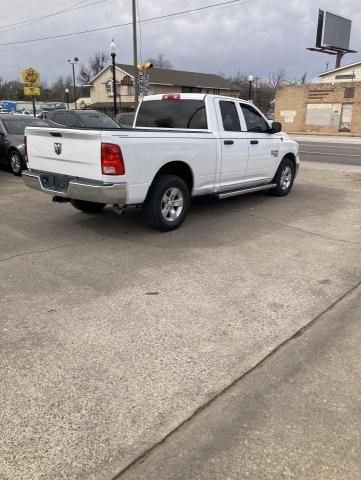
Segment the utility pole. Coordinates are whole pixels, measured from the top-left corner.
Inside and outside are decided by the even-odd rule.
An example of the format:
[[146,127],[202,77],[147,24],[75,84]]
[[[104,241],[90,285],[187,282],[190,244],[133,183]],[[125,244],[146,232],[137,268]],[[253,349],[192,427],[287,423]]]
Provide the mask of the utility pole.
[[134,71],[134,75],[135,103],[135,107],[136,109],[138,104],[139,98],[139,73],[138,69],[137,48],[137,43],[136,12],[136,0],[132,0],[132,6],[133,28],[133,61],[135,73]]
[[76,95],[76,91],[75,72],[75,64],[79,63],[78,62],[78,57],[74,57],[74,59],[73,60],[69,59],[68,62],[68,63],[72,65],[73,83],[73,91],[74,99],[75,109],[77,109],[77,105],[76,101],[77,101]]

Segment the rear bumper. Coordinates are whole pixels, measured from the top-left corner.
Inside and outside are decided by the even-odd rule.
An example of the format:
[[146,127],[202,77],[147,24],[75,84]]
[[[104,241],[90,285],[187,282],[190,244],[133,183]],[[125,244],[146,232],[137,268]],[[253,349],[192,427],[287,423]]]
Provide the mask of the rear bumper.
[[22,173],[23,182],[28,187],[49,194],[53,196],[99,203],[125,205],[126,201],[126,184],[107,184],[100,182],[93,182],[89,180],[77,179],[69,180],[67,191],[59,191],[54,189],[44,188],[41,181],[42,172],[32,172],[28,170],[24,170]]

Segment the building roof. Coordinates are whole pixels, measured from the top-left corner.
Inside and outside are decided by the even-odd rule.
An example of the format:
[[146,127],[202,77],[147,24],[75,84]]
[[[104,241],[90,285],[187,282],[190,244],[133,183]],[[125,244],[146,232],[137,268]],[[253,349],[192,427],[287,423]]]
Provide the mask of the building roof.
[[339,72],[346,69],[360,65],[361,65],[361,61],[360,61],[347,65],[324,72],[316,76],[320,77],[327,76],[325,75],[336,73],[334,72]]
[[[173,86],[199,87],[215,89],[219,89],[236,90],[236,89],[232,82],[223,78],[219,75],[185,71],[170,69],[152,68],[149,70],[150,76],[150,84],[157,84]],[[129,75],[134,78],[135,71],[133,65],[121,64],[116,64],[117,67]],[[90,84],[105,70],[111,66],[109,64],[103,71],[98,73],[91,81]]]

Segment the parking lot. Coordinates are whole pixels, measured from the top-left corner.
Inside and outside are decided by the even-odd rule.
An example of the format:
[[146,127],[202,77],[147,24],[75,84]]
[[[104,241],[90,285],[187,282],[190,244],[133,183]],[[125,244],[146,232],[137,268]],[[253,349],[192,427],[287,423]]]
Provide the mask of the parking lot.
[[163,235],[144,226],[141,209],[132,209],[120,217],[109,208],[97,217],[81,213],[67,205],[52,203],[50,197],[25,188],[20,179],[0,170],[0,194],[1,382],[0,395],[2,430],[0,442],[0,470],[4,479],[79,479],[110,480],[165,437],[275,349],[358,285],[361,279],[361,172],[315,169],[310,163],[301,170],[291,194],[283,199],[263,193],[218,202],[204,199],[195,201],[184,225],[178,230]]

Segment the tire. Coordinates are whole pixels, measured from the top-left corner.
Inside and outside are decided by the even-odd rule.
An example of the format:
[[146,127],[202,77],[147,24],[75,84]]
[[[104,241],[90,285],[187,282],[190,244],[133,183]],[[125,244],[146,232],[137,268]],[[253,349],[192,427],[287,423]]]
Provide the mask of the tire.
[[83,212],[93,214],[100,213],[106,205],[106,204],[92,202],[79,200],[71,199],[70,202],[74,208]]
[[277,186],[270,191],[271,194],[275,196],[279,196],[279,197],[288,195],[292,188],[295,176],[295,164],[291,159],[286,157],[282,161],[279,166],[275,176],[272,183],[276,183]]
[[147,224],[153,228],[160,231],[165,232],[174,230],[180,226],[184,220],[189,210],[190,202],[190,192],[184,180],[177,176],[173,175],[160,175],[151,187],[144,205],[144,213]]
[[8,166],[11,172],[16,176],[21,176],[23,170],[26,169],[26,165],[21,155],[18,151],[14,150],[11,150],[8,156]]

